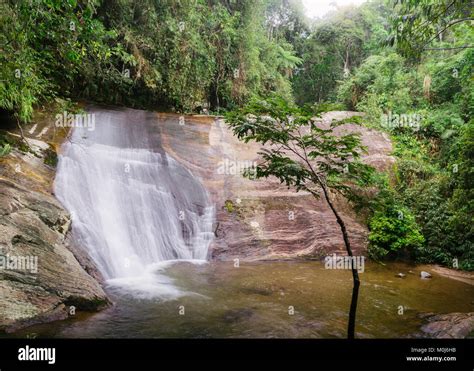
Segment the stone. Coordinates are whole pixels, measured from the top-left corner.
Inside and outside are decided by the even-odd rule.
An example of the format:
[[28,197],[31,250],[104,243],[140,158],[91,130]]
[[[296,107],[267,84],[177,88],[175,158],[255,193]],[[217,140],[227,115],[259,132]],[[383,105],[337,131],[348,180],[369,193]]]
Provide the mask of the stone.
[[421,327],[424,337],[437,338],[467,338],[474,330],[474,312],[468,313],[453,313],[437,315],[432,314],[428,314],[422,317],[426,323]]
[[240,308],[236,309],[232,309],[228,310],[224,313],[222,317],[225,322],[234,323],[248,320],[254,315],[254,311],[253,309],[245,308]]
[[[0,331],[10,332],[35,324],[68,318],[70,306],[74,306],[76,310],[95,311],[105,307],[110,303],[98,282],[88,274],[68,248],[67,237],[71,221],[67,212],[51,193],[51,182],[54,176],[54,171],[45,165],[41,158],[34,158],[28,154],[23,154],[14,149],[10,155],[0,160],[0,262],[15,259],[31,264],[12,266],[0,265]],[[21,165],[22,172],[10,171],[15,163]]]
[[425,271],[421,271],[420,273],[420,277],[423,279],[433,278],[431,277],[433,276],[429,273]]

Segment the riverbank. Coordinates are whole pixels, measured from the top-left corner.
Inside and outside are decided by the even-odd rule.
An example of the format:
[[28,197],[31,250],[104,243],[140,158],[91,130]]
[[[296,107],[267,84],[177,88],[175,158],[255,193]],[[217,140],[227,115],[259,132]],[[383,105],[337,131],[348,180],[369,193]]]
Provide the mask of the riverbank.
[[[18,142],[18,146],[14,146],[8,155],[0,158],[0,255],[7,266],[0,270],[0,330],[10,332],[38,323],[48,322],[67,318],[80,311],[94,311],[102,309],[108,305],[109,301],[99,283],[86,272],[86,267],[81,265],[70,249],[71,242],[68,236],[71,221],[68,213],[54,197],[52,186],[55,174],[54,163],[56,151],[55,146],[65,137],[64,133],[54,133],[50,122],[38,120],[26,133],[28,144],[23,143],[17,129],[3,134],[9,136],[9,140]],[[47,132],[43,132],[44,128],[49,128]],[[41,138],[34,138],[42,133]]]

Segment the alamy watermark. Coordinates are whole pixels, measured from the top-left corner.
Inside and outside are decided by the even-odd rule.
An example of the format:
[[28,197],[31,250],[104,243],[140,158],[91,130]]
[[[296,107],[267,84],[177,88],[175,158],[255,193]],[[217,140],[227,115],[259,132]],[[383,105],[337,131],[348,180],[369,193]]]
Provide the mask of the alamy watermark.
[[256,175],[256,167],[257,165],[255,161],[239,161],[226,159],[218,163],[217,173],[220,175],[239,175],[247,172],[249,178],[255,179]]
[[95,114],[92,113],[74,114],[64,111],[65,112],[55,115],[55,120],[56,118],[55,125],[57,127],[85,128],[91,131],[95,130]]
[[345,269],[350,270],[354,267],[359,273],[364,273],[365,269],[365,256],[339,256],[334,254],[325,257],[325,269]]
[[27,344],[26,346],[18,349],[18,361],[45,361],[49,364],[55,364],[56,355],[55,348],[41,348],[31,347]]
[[417,113],[405,114],[401,114],[393,113],[390,111],[386,114],[382,114],[380,118],[380,122],[381,126],[388,129],[403,128],[410,128],[415,131],[419,131],[421,127],[421,124],[423,120],[423,116]]
[[24,255],[13,255],[8,254],[4,255],[0,255],[0,270],[20,270],[29,271],[35,274],[38,272],[38,256]]

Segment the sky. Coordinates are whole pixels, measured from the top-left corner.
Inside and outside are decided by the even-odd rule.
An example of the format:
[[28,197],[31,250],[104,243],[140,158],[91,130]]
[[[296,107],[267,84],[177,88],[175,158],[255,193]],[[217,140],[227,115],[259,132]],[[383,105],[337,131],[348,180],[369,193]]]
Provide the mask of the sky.
[[334,3],[340,6],[348,5],[352,4],[359,5],[365,2],[367,0],[303,0],[303,3],[306,9],[306,15],[311,18],[315,18],[324,16],[325,14],[334,9]]

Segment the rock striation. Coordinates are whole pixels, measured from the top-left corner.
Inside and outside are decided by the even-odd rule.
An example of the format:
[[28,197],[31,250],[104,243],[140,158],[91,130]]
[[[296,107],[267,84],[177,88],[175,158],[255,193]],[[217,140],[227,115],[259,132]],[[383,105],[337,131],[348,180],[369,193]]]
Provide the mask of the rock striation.
[[44,163],[43,150],[49,146],[45,143],[31,140],[32,152],[25,153],[14,150],[7,156],[0,158],[0,298],[0,330],[10,332],[33,324],[63,319],[81,310],[92,311],[98,310],[106,306],[109,302],[99,283],[86,272],[68,247],[68,232],[70,228],[70,217],[51,192],[51,182],[54,176],[54,169]]
[[[158,114],[157,127],[162,148],[196,175],[200,177],[216,205],[215,239],[211,251],[211,258],[219,260],[260,260],[310,258],[318,259],[329,254],[346,254],[338,225],[328,205],[322,198],[317,200],[305,191],[297,193],[283,186],[275,179],[250,180],[242,177],[242,169],[249,166],[258,158],[259,144],[253,143],[243,143],[234,137],[231,131],[223,120],[204,116],[187,116],[180,119],[179,115],[167,114]],[[380,170],[389,168],[395,161],[391,155],[392,145],[386,134],[354,124],[347,123],[337,128],[336,134],[347,132],[359,132],[368,151],[363,160]],[[364,254],[367,243],[367,229],[361,217],[355,214],[350,206],[343,199],[335,199],[348,228],[355,254]],[[342,120],[359,114],[357,112],[327,112],[321,119],[320,125],[328,126],[332,120]]]

